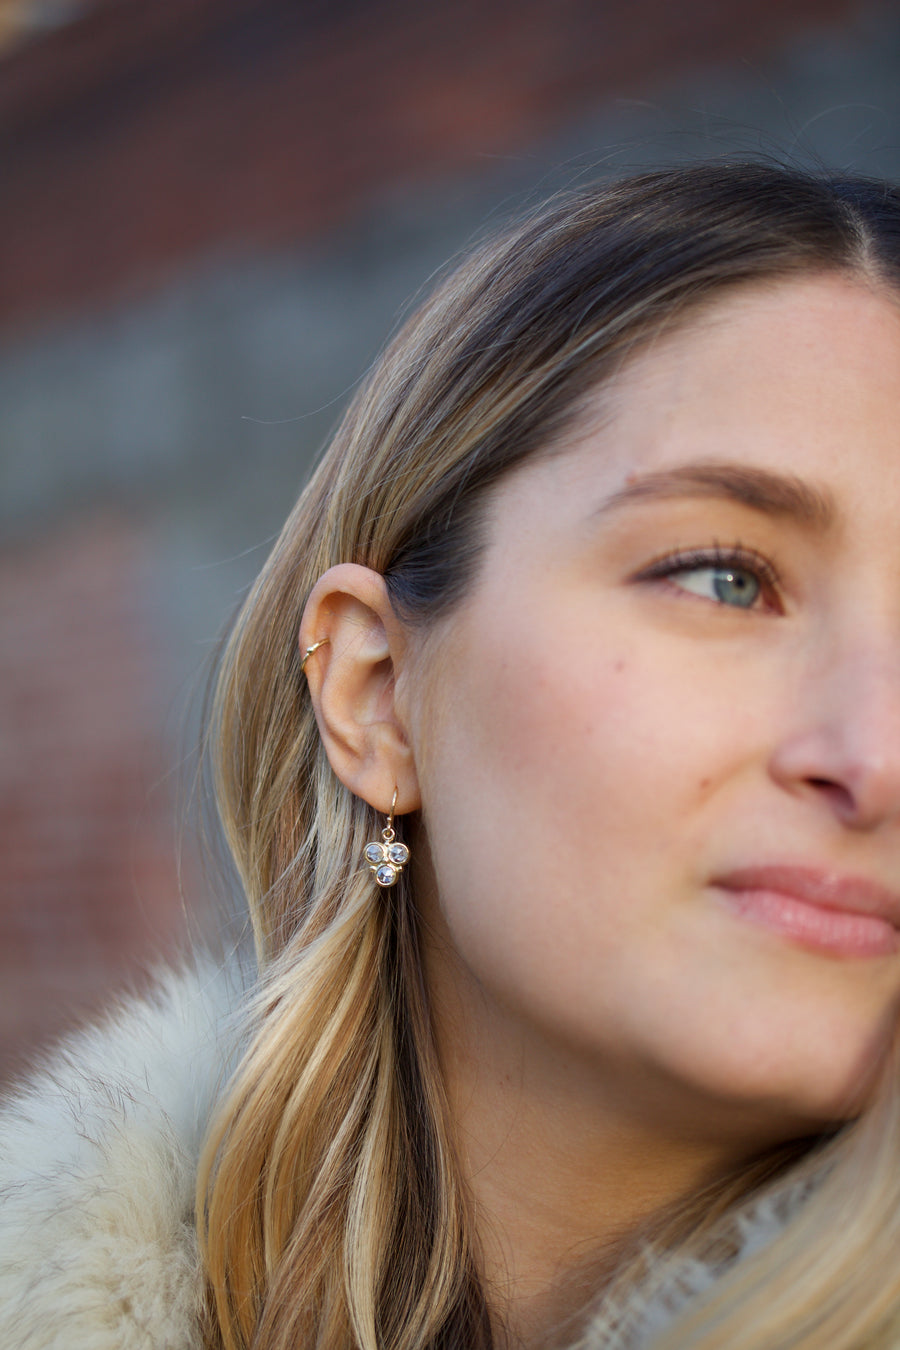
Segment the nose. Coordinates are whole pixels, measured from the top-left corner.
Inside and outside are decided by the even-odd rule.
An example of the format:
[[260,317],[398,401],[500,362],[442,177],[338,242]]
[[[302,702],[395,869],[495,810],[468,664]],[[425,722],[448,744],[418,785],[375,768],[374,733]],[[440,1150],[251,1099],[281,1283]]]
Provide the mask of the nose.
[[798,687],[793,690],[793,706],[788,714],[786,733],[779,740],[770,762],[771,775],[787,790],[819,800],[849,829],[871,830],[888,821],[900,822],[900,634],[890,642],[855,642],[842,651],[822,654],[810,662]]

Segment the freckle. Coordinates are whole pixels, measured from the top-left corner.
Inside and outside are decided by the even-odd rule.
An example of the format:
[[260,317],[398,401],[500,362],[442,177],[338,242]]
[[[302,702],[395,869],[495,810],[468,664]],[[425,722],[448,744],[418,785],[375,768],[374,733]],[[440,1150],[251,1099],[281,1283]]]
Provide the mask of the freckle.
[[699,785],[700,790],[705,790],[709,786],[710,780],[709,778],[702,778]]

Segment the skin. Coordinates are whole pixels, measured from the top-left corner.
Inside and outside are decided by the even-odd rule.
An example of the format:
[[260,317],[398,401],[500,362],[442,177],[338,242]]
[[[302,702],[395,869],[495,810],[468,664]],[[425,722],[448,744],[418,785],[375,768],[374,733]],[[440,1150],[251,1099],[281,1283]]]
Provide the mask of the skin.
[[[330,637],[308,673],[320,727],[334,770],[351,789],[384,812],[397,784],[399,812],[422,811],[413,854],[426,929],[425,964],[438,1045],[482,1246],[485,1282],[513,1343],[535,1342],[588,1292],[565,1274],[655,1210],[772,1145],[850,1119],[866,1100],[894,1029],[900,985],[900,939],[874,952],[844,952],[779,931],[736,908],[716,879],[740,867],[790,864],[879,883],[897,902],[889,927],[900,926],[900,313],[894,296],[861,280],[826,274],[734,291],[635,356],[566,443],[509,475],[491,497],[487,552],[471,593],[421,645],[392,615],[381,578],[359,567],[337,567],[320,580],[302,621],[301,646]],[[756,505],[677,474],[692,465],[769,471],[816,492],[815,503],[788,494]],[[724,560],[739,584],[723,587],[722,568],[684,553],[739,547],[753,558]]]

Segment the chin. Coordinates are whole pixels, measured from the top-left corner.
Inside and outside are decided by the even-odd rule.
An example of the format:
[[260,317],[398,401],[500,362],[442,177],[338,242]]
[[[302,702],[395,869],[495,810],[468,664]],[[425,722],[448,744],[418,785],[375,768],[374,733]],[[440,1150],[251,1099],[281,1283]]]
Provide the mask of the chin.
[[[732,1140],[751,1151],[811,1135],[828,1133],[858,1117],[872,1100],[887,1071],[893,1037],[893,1020],[876,1034],[853,1036],[846,1022],[838,1026],[825,1018],[805,1036],[797,1029],[792,1037],[760,1039],[758,1024],[753,1035],[736,1027],[726,1041],[706,1042],[697,1058],[675,1056],[673,1079],[680,1081],[682,1091],[670,1080],[673,1089],[665,1112],[672,1125],[680,1119],[687,1130],[697,1127],[710,1140]],[[679,1049],[690,1049],[683,1041]]]
[[800,1064],[769,1065],[766,1072],[734,1083],[736,1112],[756,1121],[773,1142],[831,1131],[857,1118],[873,1099],[886,1070],[886,1046],[882,1045],[851,1056],[843,1064],[834,1054],[818,1057],[813,1053]]

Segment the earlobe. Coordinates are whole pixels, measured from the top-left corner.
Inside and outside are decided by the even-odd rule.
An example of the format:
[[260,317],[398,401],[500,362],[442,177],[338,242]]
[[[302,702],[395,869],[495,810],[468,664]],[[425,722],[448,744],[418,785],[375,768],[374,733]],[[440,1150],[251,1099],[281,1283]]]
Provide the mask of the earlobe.
[[420,803],[418,782],[411,748],[394,699],[397,675],[406,653],[405,631],[395,616],[383,577],[373,570],[354,564],[341,564],[324,573],[312,591],[301,622],[299,644],[305,662],[304,671],[325,750],[336,776],[355,794],[386,815],[396,787],[398,815],[416,809]]

